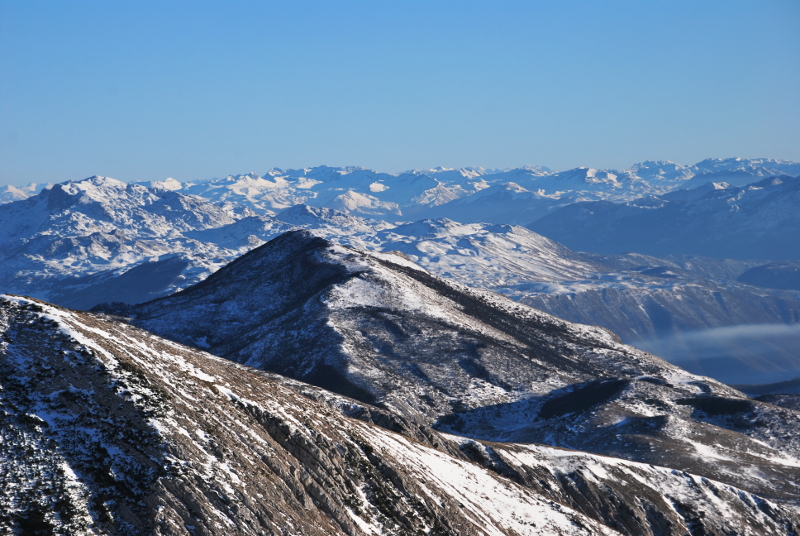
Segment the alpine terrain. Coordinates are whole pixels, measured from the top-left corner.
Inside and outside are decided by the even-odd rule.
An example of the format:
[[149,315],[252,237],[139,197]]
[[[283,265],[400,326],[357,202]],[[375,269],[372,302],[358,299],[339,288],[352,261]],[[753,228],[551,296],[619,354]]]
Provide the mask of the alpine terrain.
[[[779,278],[791,277],[791,269],[782,277],[768,261],[735,261],[693,257],[658,258],[634,253],[602,256],[576,252],[519,226],[434,219],[408,223],[367,219],[332,209],[296,204],[273,216],[234,203],[236,189],[216,202],[175,191],[181,183],[171,181],[145,186],[96,177],[54,186],[27,200],[0,206],[0,286],[7,292],[29,295],[73,308],[88,309],[102,302],[140,303],[191,286],[242,254],[290,229],[305,228],[320,236],[362,249],[402,252],[428,270],[471,286],[491,289],[571,321],[605,326],[618,333],[625,342],[639,345],[692,370],[735,383],[786,380],[800,373],[796,352],[800,338],[790,330],[778,338],[749,327],[732,338],[720,329],[747,324],[775,326],[797,324],[798,293]],[[439,170],[438,178],[454,174]],[[343,183],[350,174],[337,174]]]
[[647,161],[625,170],[522,168],[502,170],[440,168],[389,174],[356,167],[280,170],[201,181],[128,183],[105,177],[0,190],[0,481],[0,531],[4,534],[305,534],[792,535],[800,531],[800,394],[800,289],[797,244],[800,163],[764,159],[709,159],[693,165]]
[[615,335],[601,328],[571,324],[488,291],[473,289],[429,273],[400,254],[365,252],[333,244],[304,231],[289,232],[237,259],[201,283],[172,296],[137,306],[105,309],[153,333],[253,367],[288,376],[379,407],[414,423],[475,439],[519,443],[543,443],[688,471],[779,500],[795,500],[800,453],[793,431],[800,423],[793,410],[759,402],[709,378],[694,376],[654,356],[621,344]]
[[[681,471],[532,444],[495,444],[416,428],[399,415],[309,386],[271,375],[171,342],[121,322],[11,295],[0,297],[1,463],[0,522],[3,532],[21,534],[420,534],[551,534],[556,535],[623,534],[791,534],[800,523],[795,507],[779,498],[768,499],[723,483]],[[408,435],[386,430],[387,424]]]

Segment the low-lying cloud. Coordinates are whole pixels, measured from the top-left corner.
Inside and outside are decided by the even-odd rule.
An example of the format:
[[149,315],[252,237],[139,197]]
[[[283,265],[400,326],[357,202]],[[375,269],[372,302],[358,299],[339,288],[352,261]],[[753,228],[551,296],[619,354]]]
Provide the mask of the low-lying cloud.
[[695,331],[685,332],[681,336],[686,342],[705,341],[734,342],[746,341],[751,339],[772,338],[776,337],[781,338],[789,338],[800,337],[800,324],[747,324],[749,325],[728,326]]
[[692,372],[711,376],[728,383],[764,383],[789,380],[800,375],[800,324],[749,324],[744,325],[720,327],[674,334],[666,337],[643,339],[629,342],[634,346],[659,356]]

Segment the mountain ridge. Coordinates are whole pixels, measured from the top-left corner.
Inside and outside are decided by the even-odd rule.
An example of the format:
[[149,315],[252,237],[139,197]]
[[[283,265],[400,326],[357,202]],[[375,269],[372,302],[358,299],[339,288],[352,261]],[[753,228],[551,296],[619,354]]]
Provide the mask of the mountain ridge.
[[[309,399],[307,386],[256,371],[165,340],[102,316],[68,310],[26,298],[0,296],[0,363],[3,442],[0,446],[0,458],[12,471],[0,476],[5,485],[0,488],[0,526],[7,530],[68,532],[72,534],[286,534],[410,534],[420,530],[436,534],[676,535],[700,531],[748,531],[768,535],[790,534],[800,523],[797,509],[712,480],[669,469],[536,445],[486,443],[438,434],[439,451],[367,423],[345,418],[337,411]],[[353,405],[340,397],[317,391],[322,397]],[[37,455],[25,454],[36,445]]]
[[[755,401],[711,379],[694,376],[654,356],[621,344],[615,335],[599,327],[574,325],[489,292],[470,288],[435,276],[396,254],[362,252],[329,243],[303,230],[285,234],[253,251],[196,286],[169,297],[119,311],[138,326],[169,339],[203,348],[222,357],[308,382],[379,407],[417,423],[475,439],[512,442],[539,442],[686,470],[764,494],[787,498],[795,496],[792,455],[800,457],[800,444],[782,439],[798,415]],[[761,477],[753,479],[735,468],[757,466]]]

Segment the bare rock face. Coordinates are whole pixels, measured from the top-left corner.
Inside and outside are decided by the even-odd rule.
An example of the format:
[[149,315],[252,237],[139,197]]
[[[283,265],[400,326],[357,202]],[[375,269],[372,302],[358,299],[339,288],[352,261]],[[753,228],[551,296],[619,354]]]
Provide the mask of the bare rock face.
[[0,524],[4,533],[33,534],[420,534],[732,534],[789,534],[800,525],[800,517],[790,508],[720,483],[676,471],[540,446],[490,444],[429,432],[441,444],[439,449],[362,421],[343,416],[334,406],[356,411],[360,403],[289,379],[279,384],[270,375],[164,340],[131,326],[88,313],[77,313],[26,298],[0,297],[0,381],[2,385]]

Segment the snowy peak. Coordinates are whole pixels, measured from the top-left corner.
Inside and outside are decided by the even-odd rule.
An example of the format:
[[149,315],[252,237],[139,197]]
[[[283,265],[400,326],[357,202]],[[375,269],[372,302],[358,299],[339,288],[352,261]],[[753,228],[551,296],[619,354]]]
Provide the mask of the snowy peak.
[[[193,267],[187,267],[188,272],[161,290],[167,292],[176,288],[170,285],[196,281],[208,274],[214,267],[227,261],[213,255],[232,256],[234,253],[199,244],[186,239],[182,234],[230,225],[243,215],[232,208],[205,202],[200,198],[177,191],[154,189],[138,184],[130,184],[104,177],[92,177],[84,180],[55,185],[25,200],[0,206],[0,261],[5,269],[0,272],[0,285],[5,290],[46,297],[54,291],[63,292],[66,278],[73,285],[80,276],[92,276],[104,272],[103,279],[112,279],[138,264],[159,260],[160,256],[180,254],[192,258]],[[80,281],[87,285],[100,284],[99,278]]]
[[[207,204],[201,199],[166,189],[152,190],[140,184],[131,184],[106,177],[95,176],[79,181],[72,181],[55,185],[21,202],[0,206],[0,221],[6,233],[0,233],[0,237],[28,236],[40,230],[39,226],[46,223],[51,226],[72,227],[75,232],[92,229],[113,231],[117,227],[142,229],[147,227],[150,232],[157,232],[151,220],[155,217],[162,218],[161,227],[180,226],[182,222],[188,225],[189,219],[196,220],[191,224],[202,228],[208,225],[218,225],[232,221],[231,210]],[[176,222],[163,220],[167,215]],[[13,234],[7,230],[11,227],[16,229]]]
[[[394,221],[401,215],[410,219],[448,217],[459,221],[526,224],[544,216],[554,207],[578,200],[630,201],[645,195],[659,195],[684,187],[692,188],[709,181],[741,185],[764,177],[781,174],[800,175],[800,164],[774,160],[704,160],[695,166],[685,166],[666,161],[646,161],[621,171],[581,167],[557,173],[543,167],[529,166],[501,171],[478,168],[438,168],[391,174],[354,166],[341,168],[326,166],[289,170],[271,169],[263,177],[253,173],[181,184],[171,179],[140,184],[153,192],[174,191],[202,197],[205,201],[235,206],[239,211],[248,210],[258,214],[272,215],[298,204],[337,209],[355,215]],[[508,190],[514,183],[519,194],[536,193],[526,200],[521,198],[514,201],[517,206],[504,210],[502,196],[491,197],[492,187]],[[9,201],[30,194],[16,189],[5,194]],[[468,210],[462,205],[463,200],[471,202]]]
[[183,188],[183,184],[174,179],[170,177],[162,181],[150,181],[149,187],[156,190],[175,191],[179,190]]
[[727,182],[735,186],[744,186],[766,177],[784,175],[796,176],[800,175],[800,163],[780,160],[766,159],[751,159],[729,158],[727,159],[707,159],[695,165],[695,176],[684,184],[683,188],[691,189],[706,182]]
[[322,207],[313,207],[303,204],[291,207],[275,216],[277,220],[309,229],[334,228],[348,233],[371,232],[392,226],[378,220],[369,220],[357,217],[344,212]]
[[629,171],[645,180],[651,181],[655,180],[679,183],[689,179],[693,176],[692,166],[686,166],[669,161],[646,161],[630,167]]
[[698,163],[693,166],[699,170],[712,173],[717,172],[723,172],[750,170],[755,170],[757,173],[767,169],[771,174],[800,174],[800,163],[782,160],[770,159],[754,159],[732,158],[720,159],[722,158],[709,158]]
[[326,206],[332,208],[342,211],[363,215],[374,216],[384,216],[391,214],[399,216],[403,214],[397,203],[382,201],[373,195],[359,193],[349,189],[346,193],[337,196],[327,203]]
[[29,183],[23,186],[17,187],[12,185],[0,186],[0,205],[17,201],[20,201],[37,194],[41,191],[52,186],[52,184]]

